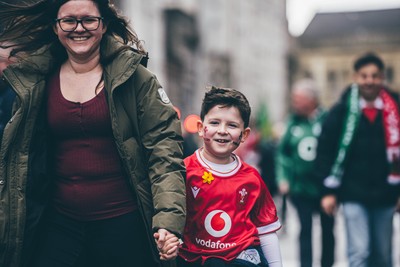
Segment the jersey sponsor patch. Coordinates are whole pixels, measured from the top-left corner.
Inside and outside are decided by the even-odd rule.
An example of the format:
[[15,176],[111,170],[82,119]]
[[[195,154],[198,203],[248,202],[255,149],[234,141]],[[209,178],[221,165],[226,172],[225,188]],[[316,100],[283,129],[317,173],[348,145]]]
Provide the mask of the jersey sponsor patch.
[[322,130],[322,127],[320,123],[315,123],[313,126],[312,131],[314,135],[315,136],[319,136]]
[[163,103],[164,102],[166,104],[170,103],[170,100],[167,95],[164,89],[160,88],[159,87],[158,92]]
[[217,241],[212,241],[211,239],[205,240],[201,239],[196,237],[195,239],[196,243],[197,244],[204,247],[214,249],[224,249],[234,247],[238,244],[235,243],[224,243],[219,240]]
[[317,142],[318,142],[316,137],[310,136],[308,137],[306,137],[301,140],[298,145],[298,153],[299,157],[305,161],[313,161],[316,157]]
[[256,265],[260,264],[261,263],[261,259],[259,254],[257,250],[252,248],[251,249],[247,249],[243,251],[238,255],[237,259],[239,259],[247,261],[252,263]]
[[222,210],[213,210],[207,215],[205,219],[204,224],[206,230],[211,236],[216,237],[221,237],[226,235],[230,231],[232,226],[232,222],[230,217],[227,213]]
[[191,187],[191,188],[194,198],[196,198],[200,190],[201,189],[195,186],[193,187]]
[[301,127],[297,126],[293,126],[291,129],[291,134],[296,137],[300,137],[304,135],[304,131]]

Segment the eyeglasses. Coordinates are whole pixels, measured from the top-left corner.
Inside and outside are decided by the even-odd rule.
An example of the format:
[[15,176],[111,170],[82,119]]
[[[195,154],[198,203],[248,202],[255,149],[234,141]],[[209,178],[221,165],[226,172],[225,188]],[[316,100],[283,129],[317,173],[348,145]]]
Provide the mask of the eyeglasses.
[[75,30],[78,26],[79,22],[81,24],[84,29],[88,31],[92,31],[97,30],[100,24],[100,20],[103,20],[103,17],[87,16],[89,17],[84,17],[80,19],[69,17],[57,19],[55,20],[59,25],[61,29],[65,32],[71,32]]

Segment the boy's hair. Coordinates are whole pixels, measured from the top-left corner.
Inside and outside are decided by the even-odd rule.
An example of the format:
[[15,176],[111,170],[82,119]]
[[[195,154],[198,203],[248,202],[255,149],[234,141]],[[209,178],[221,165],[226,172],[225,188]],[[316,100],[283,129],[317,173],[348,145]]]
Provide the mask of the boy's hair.
[[365,54],[357,59],[355,62],[353,67],[356,72],[366,65],[371,64],[372,64],[376,65],[381,72],[384,70],[384,64],[380,57],[379,57],[375,54],[370,52],[370,53]]
[[214,107],[218,105],[225,107],[235,107],[238,109],[244,123],[244,127],[247,128],[249,125],[251,110],[249,103],[246,97],[240,92],[234,89],[228,88],[220,88],[213,86],[207,87],[208,91],[206,92],[202,103],[200,117],[202,121],[203,121],[206,114]]

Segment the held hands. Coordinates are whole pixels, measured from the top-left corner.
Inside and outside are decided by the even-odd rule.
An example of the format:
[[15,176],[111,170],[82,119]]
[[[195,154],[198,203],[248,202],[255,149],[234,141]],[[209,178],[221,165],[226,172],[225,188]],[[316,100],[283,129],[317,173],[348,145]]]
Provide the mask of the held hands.
[[179,249],[180,241],[174,234],[165,229],[159,229],[158,232],[154,233],[155,242],[156,242],[160,257],[161,260],[171,260],[176,258],[178,254]]
[[337,209],[337,205],[336,196],[332,195],[327,195],[323,197],[321,201],[321,206],[323,210],[327,215],[334,216],[336,213]]

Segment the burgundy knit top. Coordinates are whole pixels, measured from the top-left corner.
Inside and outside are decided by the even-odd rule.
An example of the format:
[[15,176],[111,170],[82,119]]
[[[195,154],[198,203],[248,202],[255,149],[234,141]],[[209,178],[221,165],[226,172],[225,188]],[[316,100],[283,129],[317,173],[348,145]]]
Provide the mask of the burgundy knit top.
[[59,70],[50,80],[47,87],[48,96],[47,106],[48,110],[47,114],[52,143],[55,191],[53,200],[56,210],[69,217],[83,221],[88,221],[106,219],[128,213],[136,209],[135,197],[129,187],[117,149],[114,141],[105,90],[101,92],[89,101],[82,103],[72,102],[63,97],[60,87]]

